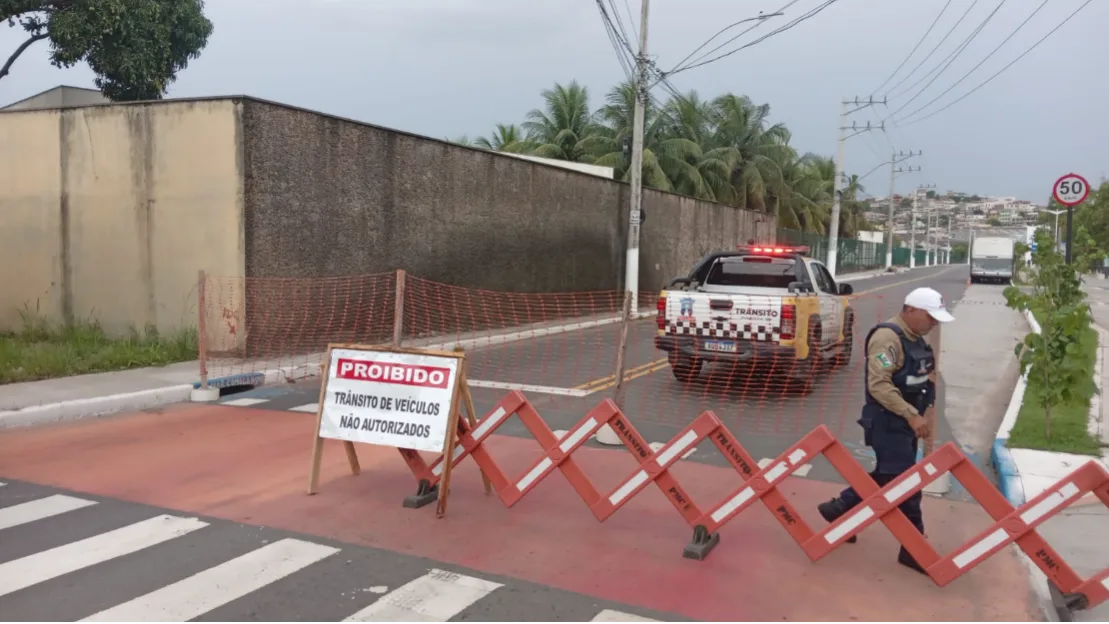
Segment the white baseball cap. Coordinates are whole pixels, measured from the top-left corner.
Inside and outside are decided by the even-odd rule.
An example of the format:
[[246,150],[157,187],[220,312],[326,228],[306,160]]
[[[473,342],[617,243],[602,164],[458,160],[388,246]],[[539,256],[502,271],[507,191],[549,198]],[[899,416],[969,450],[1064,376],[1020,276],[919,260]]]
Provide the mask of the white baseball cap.
[[904,305],[915,308],[925,310],[936,320],[940,322],[945,323],[955,320],[953,316],[947,311],[942,296],[937,291],[931,288],[923,287],[914,290],[908,294],[904,301]]

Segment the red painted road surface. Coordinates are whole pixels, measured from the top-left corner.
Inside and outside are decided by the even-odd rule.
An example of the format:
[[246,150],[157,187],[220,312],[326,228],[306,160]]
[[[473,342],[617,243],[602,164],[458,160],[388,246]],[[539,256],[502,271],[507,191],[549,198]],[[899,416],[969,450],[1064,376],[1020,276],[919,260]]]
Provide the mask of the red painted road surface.
[[[351,476],[340,443],[326,443],[319,494],[306,495],[315,418],[310,414],[213,406],[177,405],[161,411],[0,433],[0,476],[392,550],[702,620],[928,620],[1040,620],[1022,563],[1008,548],[945,588],[895,563],[897,544],[880,523],[864,532],[856,545],[845,544],[817,564],[811,562],[763,506],[753,506],[721,530],[721,543],[705,562],[681,558],[691,532],[658,490],[651,486],[604,523],[598,523],[557,470],[511,510],[484,494],[476,468],[468,459],[455,471],[447,518],[436,520],[433,505],[418,510],[404,509],[400,501],[414,490],[413,478],[394,449],[358,446],[363,474]],[[941,553],[954,549],[988,525],[987,515],[973,505],[924,497],[928,537]],[[705,508],[740,482],[733,470],[685,461],[674,472],[696,501]],[[609,488],[635,466],[626,450],[582,448],[575,456],[600,489]],[[782,487],[812,527],[822,526],[814,506],[836,493],[839,485],[793,478]],[[488,446],[509,475],[518,474],[538,456],[538,446],[530,440],[495,435]]]

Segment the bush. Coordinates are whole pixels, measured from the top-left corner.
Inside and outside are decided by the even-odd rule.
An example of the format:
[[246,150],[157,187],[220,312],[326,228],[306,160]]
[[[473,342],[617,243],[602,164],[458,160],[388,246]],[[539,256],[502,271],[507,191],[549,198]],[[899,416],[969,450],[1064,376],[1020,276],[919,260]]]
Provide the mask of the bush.
[[184,330],[167,337],[159,335],[156,329],[150,328],[142,332],[134,329],[127,338],[117,339],[108,337],[95,321],[75,323],[69,326],[56,326],[32,314],[23,314],[23,328],[16,333],[0,334],[0,384],[28,381],[90,373],[122,370],[150,366],[158,366],[195,359],[197,355],[197,336],[195,330]]

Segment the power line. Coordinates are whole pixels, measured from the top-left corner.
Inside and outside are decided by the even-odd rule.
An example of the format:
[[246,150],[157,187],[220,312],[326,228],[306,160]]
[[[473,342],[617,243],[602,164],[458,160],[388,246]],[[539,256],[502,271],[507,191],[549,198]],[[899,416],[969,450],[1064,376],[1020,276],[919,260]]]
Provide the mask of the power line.
[[966,48],[969,44],[984,28],[997,12],[1008,0],[1001,0],[996,7],[954,52],[949,58],[946,63],[932,78],[925,86],[886,118],[889,119],[903,110],[912,102],[916,99],[933,84]]
[[629,27],[635,37],[635,40],[638,40],[639,35],[638,30],[636,27],[636,21],[633,13],[627,0],[622,0],[629,19]]
[[872,92],[871,96],[878,91],[884,86],[900,71],[921,45],[933,29],[946,10],[950,5],[952,0],[948,0],[924,34],[906,57],[902,61],[900,65],[875,89]]
[[904,125],[911,125],[925,120],[948,109],[955,104],[961,101],[986,85],[1021,59],[1037,47],[1069,21],[1083,9],[1093,1],[1087,0],[1081,5],[1059,24],[1050,31],[1023,53],[1000,70],[962,96],[937,110],[925,116],[909,122]]
[[621,39],[602,1],[603,0],[595,0],[601,15],[603,24],[607,35],[616,53],[617,59],[627,79],[632,82],[632,72],[631,63],[624,53],[626,49],[634,57],[635,53],[625,40]]
[[902,121],[909,118],[923,110],[951,91],[973,73],[995,54],[1014,36],[1047,4],[1048,0],[1044,0],[1018,27],[975,66],[944,91],[924,105],[912,112],[902,117],[898,121]]
[[[759,19],[756,23],[703,55],[693,62],[697,62],[727,45],[752,30],[760,27],[765,20],[756,18],[747,18],[731,24],[722,29],[712,36],[666,73],[672,74],[682,69],[682,65],[707,45],[714,39],[732,28],[740,24],[755,19]],[[784,13],[785,10],[795,4],[800,0],[792,0],[786,4],[765,17],[769,17]],[[762,17],[761,11],[759,16]]]
[[825,0],[822,4],[783,26],[747,44],[741,46],[735,49],[707,60],[701,61],[671,72],[663,73],[671,75],[711,63],[722,59],[759,43],[775,35],[790,29],[802,22],[814,16],[839,0]]
[[[609,7],[611,8],[611,17],[620,34],[620,40],[625,43],[633,56],[637,53],[636,52],[629,43],[635,40],[629,37],[618,8],[614,0],[608,0]],[[627,0],[624,0],[625,6],[627,5]]]
[[[907,80],[931,57],[957,28],[979,1],[975,0],[974,1],[952,27],[928,54],[906,75],[886,92],[887,96]],[[892,97],[897,97],[905,92],[903,92]]]

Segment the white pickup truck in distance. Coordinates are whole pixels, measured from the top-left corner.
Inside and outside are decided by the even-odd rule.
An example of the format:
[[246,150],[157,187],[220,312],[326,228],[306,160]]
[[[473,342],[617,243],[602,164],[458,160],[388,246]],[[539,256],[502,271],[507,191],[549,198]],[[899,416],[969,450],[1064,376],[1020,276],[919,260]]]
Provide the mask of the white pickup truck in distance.
[[791,246],[744,246],[734,251],[711,253],[701,260],[685,278],[674,279],[658,298],[655,347],[666,352],[672,373],[681,383],[695,380],[705,362],[767,364],[793,378],[809,381],[828,364],[841,367],[851,360],[855,320],[848,296],[854,291],[849,284],[837,284],[823,263],[808,257],[808,247]]

